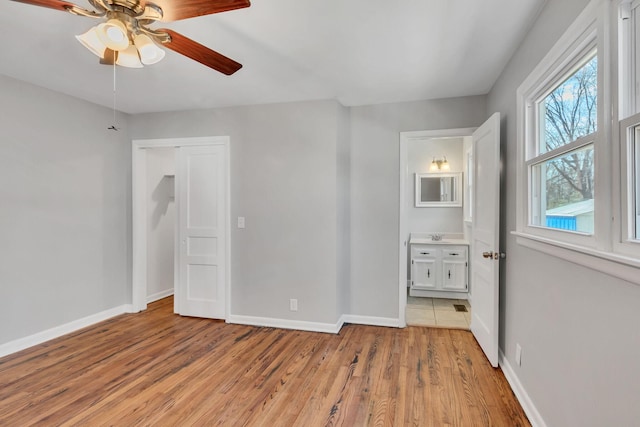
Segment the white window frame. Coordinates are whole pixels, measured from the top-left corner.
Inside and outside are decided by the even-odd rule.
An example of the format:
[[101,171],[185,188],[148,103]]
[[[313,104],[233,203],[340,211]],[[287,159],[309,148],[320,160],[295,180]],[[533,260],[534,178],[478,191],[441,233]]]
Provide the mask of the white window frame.
[[[518,134],[518,162],[517,171],[518,195],[517,232],[553,241],[595,249],[599,247],[600,225],[598,221],[601,217],[600,203],[605,192],[599,190],[601,156],[607,128],[604,118],[604,74],[607,50],[602,42],[601,32],[602,20],[599,13],[601,1],[597,0],[591,2],[578,18],[517,90]],[[591,139],[581,138],[551,152],[539,154],[537,145],[539,131],[537,102],[556,87],[595,50],[597,50],[598,70],[598,88],[597,129],[593,135],[594,163],[594,197],[595,201],[594,214],[594,233],[590,234],[532,225],[530,219],[534,203],[529,198],[533,185],[531,173],[532,159],[540,159],[566,152],[591,143]]]
[[[635,229],[635,208],[637,204],[635,192],[634,177],[635,161],[634,150],[633,146],[637,138],[640,138],[640,112],[620,121],[618,132],[619,136],[619,148],[617,152],[620,159],[620,177],[618,194],[620,207],[620,227],[616,229],[614,250],[619,253],[631,256],[639,256],[640,252],[640,239],[636,239],[632,236]],[[640,173],[640,170],[635,170],[635,173]]]
[[[621,238],[623,226],[620,219],[627,217],[628,204],[624,205],[623,189],[626,178],[620,155],[623,148],[628,146],[618,126],[617,86],[618,82],[617,67],[617,38],[613,32],[617,30],[618,0],[592,0],[517,90],[517,102],[516,229],[513,233],[518,244],[636,283],[640,285],[640,247]],[[594,136],[594,234],[589,234],[531,225],[529,221],[531,208],[529,185],[531,181],[529,160],[536,156],[537,113],[535,103],[546,92],[561,83],[563,79],[593,48],[597,49],[598,73],[598,105],[597,118],[598,128]],[[565,152],[582,143],[579,140],[564,147]],[[620,175],[611,173],[620,170]]]
[[[619,88],[616,90],[629,95],[626,97],[620,96],[617,104],[619,121],[619,126],[614,126],[614,141],[619,141],[614,146],[613,157],[620,159],[620,180],[614,183],[614,194],[616,198],[616,205],[620,206],[620,227],[614,228],[614,250],[619,253],[633,257],[640,258],[640,240],[632,237],[635,219],[634,212],[637,201],[635,200],[633,176],[635,159],[633,148],[637,135],[634,129],[640,127],[640,70],[638,66],[640,46],[640,0],[623,0],[616,2],[617,12],[616,17],[618,24],[617,31],[620,55],[617,60]],[[640,173],[639,169],[634,173]]]

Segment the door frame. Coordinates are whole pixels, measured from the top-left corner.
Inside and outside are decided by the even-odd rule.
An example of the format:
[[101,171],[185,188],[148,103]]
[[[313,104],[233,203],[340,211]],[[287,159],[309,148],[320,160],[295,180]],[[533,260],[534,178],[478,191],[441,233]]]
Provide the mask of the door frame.
[[399,217],[399,313],[399,326],[405,328],[406,324],[407,286],[407,268],[408,258],[407,253],[408,243],[408,238],[407,215],[408,217],[406,194],[407,186],[414,182],[408,176],[408,146],[410,142],[432,139],[458,137],[470,137],[477,128],[473,128],[461,128],[434,130],[400,132],[400,166],[399,170],[400,180]]
[[[225,266],[226,273],[225,277],[226,299],[225,303],[226,319],[230,314],[231,253],[230,246],[231,217],[230,194],[230,136],[210,136],[204,137],[168,138],[158,139],[137,139],[132,141],[132,293],[131,297],[132,305],[132,312],[139,312],[147,309],[147,229],[148,225],[146,211],[146,150],[154,148],[178,148],[184,146],[207,146],[220,145],[224,146],[224,158],[226,173],[225,180],[226,228],[225,233],[226,237],[225,252],[226,257]],[[177,253],[179,242],[175,241],[174,258]],[[177,282],[175,276],[177,270],[174,274],[174,289]]]

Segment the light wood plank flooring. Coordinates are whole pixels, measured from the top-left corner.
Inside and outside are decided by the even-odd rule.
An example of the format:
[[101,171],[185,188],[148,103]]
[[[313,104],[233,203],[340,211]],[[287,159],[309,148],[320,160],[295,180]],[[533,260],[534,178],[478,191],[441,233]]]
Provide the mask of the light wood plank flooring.
[[500,426],[530,426],[500,369],[491,368],[468,331],[411,327],[403,329],[345,325],[339,335],[231,325],[219,321],[182,317],[172,314],[172,299],[168,298],[152,304],[145,313],[120,316],[58,339],[0,359],[0,426],[59,425],[97,426],[107,425],[128,426],[148,425],[161,426]]

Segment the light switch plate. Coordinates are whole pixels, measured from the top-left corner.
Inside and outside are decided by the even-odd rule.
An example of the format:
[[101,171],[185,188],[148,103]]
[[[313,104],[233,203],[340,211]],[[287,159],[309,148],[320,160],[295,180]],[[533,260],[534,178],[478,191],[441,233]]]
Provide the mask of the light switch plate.
[[245,217],[243,217],[239,216],[237,220],[237,227],[242,229],[245,228]]

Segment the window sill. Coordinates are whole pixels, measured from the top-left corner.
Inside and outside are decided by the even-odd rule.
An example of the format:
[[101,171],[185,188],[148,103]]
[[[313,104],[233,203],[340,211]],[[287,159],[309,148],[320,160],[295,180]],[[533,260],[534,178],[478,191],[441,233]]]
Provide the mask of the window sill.
[[575,263],[582,266],[587,267],[635,284],[640,286],[640,259],[618,254],[566,243],[522,232],[513,231],[510,233],[516,237],[516,241],[519,245],[548,254],[549,255]]

